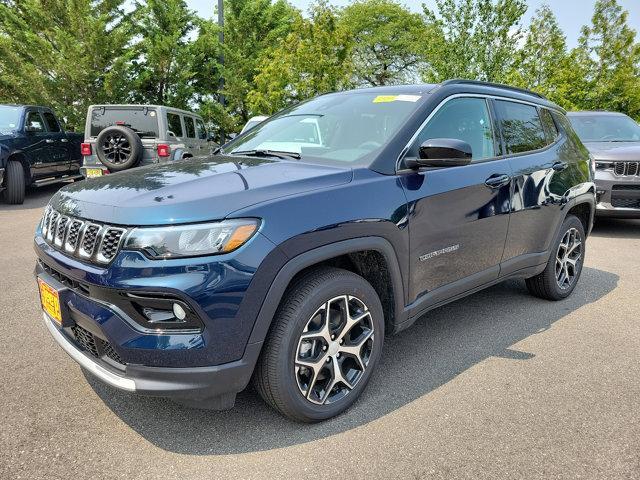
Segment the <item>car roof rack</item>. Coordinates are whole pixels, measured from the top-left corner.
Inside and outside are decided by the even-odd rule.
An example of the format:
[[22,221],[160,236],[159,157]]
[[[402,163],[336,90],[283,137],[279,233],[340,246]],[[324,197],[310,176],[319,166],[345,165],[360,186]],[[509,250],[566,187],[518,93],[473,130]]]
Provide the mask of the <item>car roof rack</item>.
[[522,88],[502,84],[482,81],[466,79],[450,79],[452,80],[447,80],[441,83],[442,86],[458,84],[465,84],[492,87],[510,90],[516,92],[534,96],[541,99],[548,100],[544,95]]

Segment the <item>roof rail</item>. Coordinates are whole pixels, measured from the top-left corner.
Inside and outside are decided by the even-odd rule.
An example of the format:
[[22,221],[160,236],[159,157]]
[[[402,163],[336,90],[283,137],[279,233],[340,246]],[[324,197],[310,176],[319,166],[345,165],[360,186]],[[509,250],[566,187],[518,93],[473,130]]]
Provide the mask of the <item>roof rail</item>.
[[464,84],[485,86],[505,89],[521,93],[530,95],[546,100],[548,99],[543,95],[523,88],[515,87],[503,84],[482,81],[466,79],[450,79],[452,80],[447,80],[441,83],[442,86],[457,84]]

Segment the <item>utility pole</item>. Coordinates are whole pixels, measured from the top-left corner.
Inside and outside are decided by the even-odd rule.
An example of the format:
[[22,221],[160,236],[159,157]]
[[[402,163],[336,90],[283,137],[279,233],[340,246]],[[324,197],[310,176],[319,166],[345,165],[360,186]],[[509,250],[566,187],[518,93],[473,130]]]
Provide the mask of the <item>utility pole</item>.
[[[224,41],[224,9],[223,0],[218,0],[218,11],[217,18],[219,30],[219,35],[218,33],[220,48],[221,48],[219,62],[222,69],[224,66],[224,55],[223,51]],[[223,108],[226,104],[226,99],[223,93],[223,91],[225,84],[224,77],[221,70],[221,73],[219,83],[219,101]],[[223,128],[221,128],[221,134],[220,145],[225,144],[225,133]]]

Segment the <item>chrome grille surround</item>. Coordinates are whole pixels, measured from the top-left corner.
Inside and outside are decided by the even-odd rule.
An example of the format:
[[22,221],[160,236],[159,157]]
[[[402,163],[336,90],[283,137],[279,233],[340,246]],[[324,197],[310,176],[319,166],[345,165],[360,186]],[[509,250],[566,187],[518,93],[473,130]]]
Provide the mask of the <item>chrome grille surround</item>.
[[628,162],[614,162],[614,172],[616,176],[640,176],[640,161],[634,161]]
[[59,250],[85,261],[105,265],[111,262],[120,250],[128,229],[110,225],[91,222],[78,218],[61,214],[54,209],[48,206],[45,210],[42,220],[42,236],[48,244]]

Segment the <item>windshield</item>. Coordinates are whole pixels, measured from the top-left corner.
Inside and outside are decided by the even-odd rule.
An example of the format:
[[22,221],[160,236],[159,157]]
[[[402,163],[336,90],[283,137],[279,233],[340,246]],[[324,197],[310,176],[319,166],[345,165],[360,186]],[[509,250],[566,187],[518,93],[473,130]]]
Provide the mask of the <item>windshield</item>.
[[22,111],[21,107],[7,106],[0,106],[0,132],[10,132],[14,131],[18,128]]
[[629,117],[622,115],[577,115],[568,117],[579,138],[584,142],[629,142],[640,141],[640,126]]
[[100,132],[109,126],[120,125],[128,127],[135,131],[141,138],[154,138],[159,136],[159,132],[157,115],[155,109],[146,107],[95,107],[91,113],[91,128],[90,133],[92,137],[97,137]]
[[417,95],[379,95],[372,93],[351,92],[339,94],[326,95],[287,109],[265,121],[246,134],[240,136],[225,146],[225,153],[229,154],[254,151],[270,150],[276,152],[290,152],[299,154],[301,158],[333,165],[342,165],[369,164],[373,159],[370,154],[385,145],[415,110],[421,97]]

